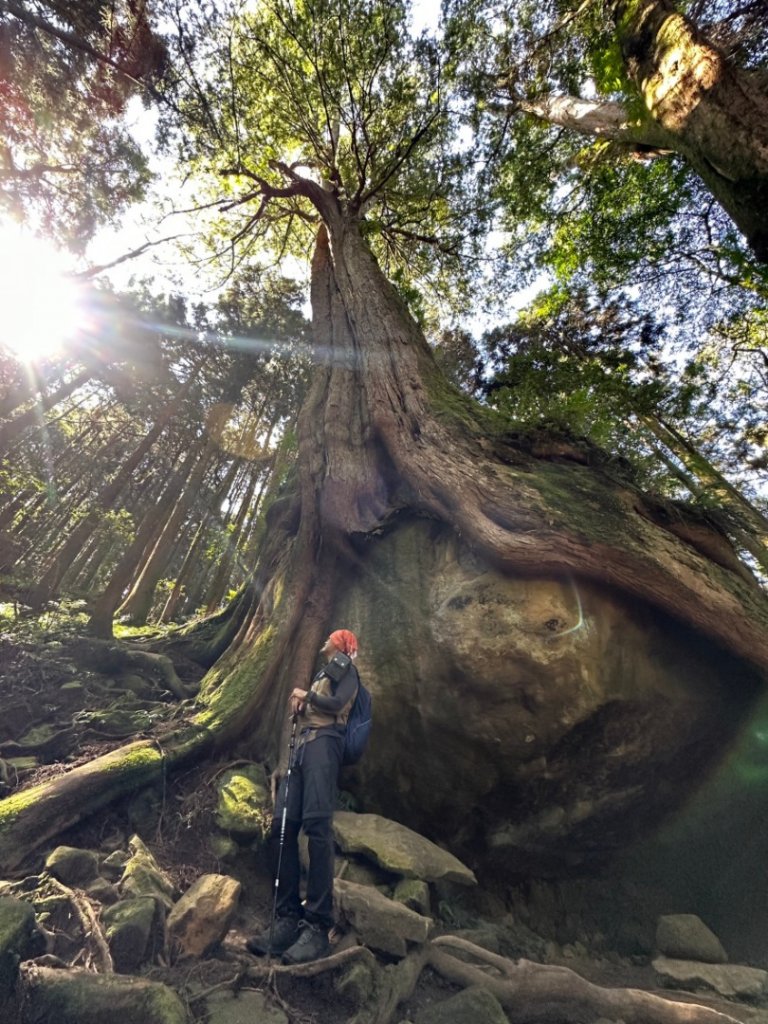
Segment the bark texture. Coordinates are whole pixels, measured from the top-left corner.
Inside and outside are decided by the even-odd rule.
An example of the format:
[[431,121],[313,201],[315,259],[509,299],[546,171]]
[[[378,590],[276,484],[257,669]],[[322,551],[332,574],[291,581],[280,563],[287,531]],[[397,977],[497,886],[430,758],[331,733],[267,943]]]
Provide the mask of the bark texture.
[[737,67],[699,32],[694,24],[668,0],[615,0],[613,7],[619,41],[629,75],[637,87],[651,119],[667,135],[668,145],[686,158],[746,237],[750,246],[760,261],[768,262],[768,97],[764,77]]

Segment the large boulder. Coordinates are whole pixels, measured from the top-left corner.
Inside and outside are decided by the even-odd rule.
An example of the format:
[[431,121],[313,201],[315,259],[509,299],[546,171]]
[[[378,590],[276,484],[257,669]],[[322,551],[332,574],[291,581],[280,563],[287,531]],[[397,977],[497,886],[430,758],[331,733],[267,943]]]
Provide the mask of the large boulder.
[[336,812],[333,822],[334,836],[337,844],[344,853],[361,853],[385,870],[402,877],[433,881],[443,880],[463,885],[475,885],[477,881],[473,872],[454,856],[412,830],[395,822],[374,814],[358,814],[351,812]]
[[202,957],[215,947],[226,935],[236,911],[241,889],[240,882],[225,875],[207,874],[199,878],[174,906],[167,920],[166,927],[169,944],[173,952],[181,956]]
[[[417,520],[399,525],[367,546],[365,574],[342,587],[331,618],[354,624],[362,645],[358,666],[374,697],[374,722],[369,751],[350,774],[348,788],[365,793],[366,809],[399,821],[496,873],[561,872],[606,859],[679,805],[700,784],[742,724],[747,702],[761,684],[757,672],[684,626],[645,605],[578,577],[553,579],[506,575],[464,546],[451,530],[433,522]],[[547,467],[547,479],[566,508],[575,477],[561,480],[557,465]]]
[[658,952],[667,957],[684,960],[690,960],[716,964],[727,962],[728,956],[719,939],[697,915],[691,914],[662,915],[658,921],[656,935],[656,945]]
[[402,957],[406,955],[409,943],[422,943],[427,940],[432,924],[431,920],[386,897],[376,889],[337,879],[334,884],[334,899],[337,916],[344,918],[354,929],[363,944],[373,949],[390,955]]
[[652,961],[652,966],[660,983],[666,987],[694,991],[698,990],[713,991],[726,998],[753,1000],[761,999],[768,990],[768,972],[755,968],[740,965],[726,964],[711,964],[694,961],[679,960],[660,956]]

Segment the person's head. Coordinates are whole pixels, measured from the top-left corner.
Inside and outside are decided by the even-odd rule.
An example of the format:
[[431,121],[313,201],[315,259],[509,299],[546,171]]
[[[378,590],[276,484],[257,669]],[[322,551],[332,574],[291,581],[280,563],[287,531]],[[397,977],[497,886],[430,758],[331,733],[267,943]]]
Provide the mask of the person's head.
[[347,629],[340,629],[332,632],[328,637],[321,649],[321,653],[329,660],[333,657],[336,652],[342,652],[353,660],[357,656],[358,648],[357,636]]

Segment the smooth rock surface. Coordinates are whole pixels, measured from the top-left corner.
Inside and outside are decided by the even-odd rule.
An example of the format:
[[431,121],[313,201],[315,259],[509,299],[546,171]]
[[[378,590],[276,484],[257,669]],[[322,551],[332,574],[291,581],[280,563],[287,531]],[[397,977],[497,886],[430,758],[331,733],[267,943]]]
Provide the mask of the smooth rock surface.
[[341,879],[334,882],[334,901],[339,917],[345,918],[354,929],[363,944],[375,950],[396,956],[406,956],[409,942],[422,943],[427,940],[432,924],[431,920],[390,899],[371,887],[358,885]]
[[398,823],[374,814],[357,814],[350,812],[338,812],[333,816],[334,838],[342,851],[352,853],[362,853],[387,871],[405,878],[415,878],[430,881],[444,880],[463,885],[474,885],[478,883],[473,872],[454,856],[412,830]]
[[659,980],[665,987],[686,989],[694,991],[700,989],[713,991],[727,998],[758,999],[765,994],[768,981],[768,972],[755,968],[740,965],[726,964],[708,964],[696,961],[677,960],[661,956],[652,961],[652,966]]
[[663,956],[675,959],[698,961],[715,964],[727,963],[728,956],[719,939],[697,915],[693,914],[662,915],[658,921],[656,933],[656,948]]

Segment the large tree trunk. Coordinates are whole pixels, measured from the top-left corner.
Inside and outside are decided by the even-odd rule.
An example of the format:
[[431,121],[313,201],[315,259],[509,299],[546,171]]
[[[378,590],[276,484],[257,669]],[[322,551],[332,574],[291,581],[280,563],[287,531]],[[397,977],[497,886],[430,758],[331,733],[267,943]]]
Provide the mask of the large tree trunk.
[[650,117],[664,132],[667,147],[683,154],[746,237],[757,258],[768,263],[768,94],[765,77],[739,68],[699,33],[693,23],[668,0],[614,0],[613,7],[618,37],[629,75],[639,90]]
[[[380,537],[414,516],[440,523],[460,536],[464,545],[502,573],[582,577],[649,603],[763,669],[768,668],[768,603],[757,585],[702,555],[659,519],[659,504],[594,465],[537,459],[495,432],[479,408],[444,381],[421,332],[378,267],[354,217],[345,216],[318,187],[316,201],[328,227],[320,230],[312,268],[312,298],[316,351],[329,353],[327,363],[319,367],[298,423],[298,468],[270,504],[254,579],[231,610],[185,635],[205,657],[229,647],[205,679],[191,723],[197,744],[224,747],[247,732],[253,756],[274,761],[285,730],[287,694],[297,681],[309,679],[319,644],[331,625],[334,605],[353,579],[365,589],[365,562]],[[42,827],[34,794],[0,803],[0,867],[18,863],[27,851],[61,826],[60,803],[65,802],[67,824],[93,810],[96,777],[114,778],[134,755],[135,746],[80,775],[70,773],[39,788],[52,824]],[[159,759],[150,766],[142,757],[145,784],[163,769]],[[165,735],[163,748],[189,747],[186,739]],[[82,799],[72,796],[82,785]]]

